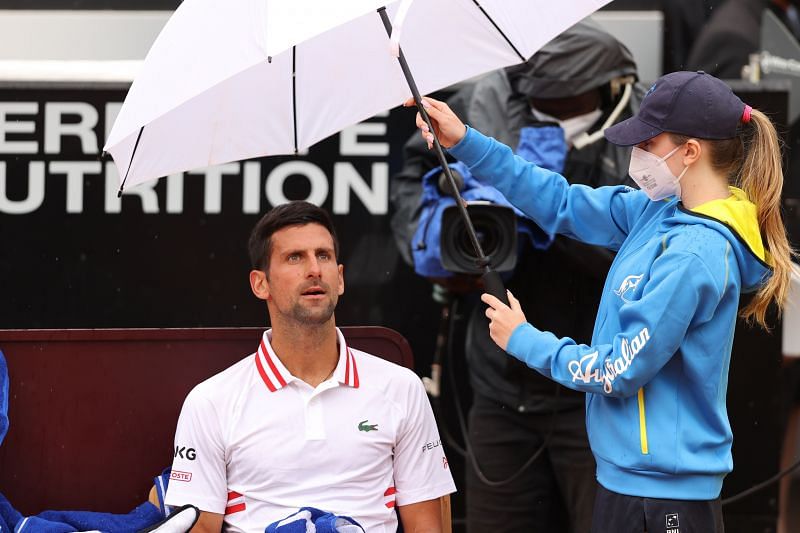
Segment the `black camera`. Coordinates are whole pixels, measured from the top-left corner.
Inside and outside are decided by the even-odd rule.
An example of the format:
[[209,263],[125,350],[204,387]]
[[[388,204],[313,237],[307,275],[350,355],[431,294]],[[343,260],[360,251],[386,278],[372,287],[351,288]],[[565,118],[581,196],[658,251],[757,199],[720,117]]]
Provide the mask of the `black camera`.
[[[415,272],[424,277],[448,277],[454,274],[485,274],[485,265],[480,264],[463,216],[455,200],[451,185],[441,169],[434,169],[423,177],[423,196],[421,200],[422,213],[414,235],[412,252]],[[517,261],[519,232],[529,233],[525,224],[518,221],[519,214],[495,188],[482,184],[475,179],[463,163],[457,162],[450,165],[455,185],[460,192],[483,253],[488,258],[492,270],[496,272],[509,272],[515,268]]]
[[[479,242],[493,269],[499,272],[511,271],[515,268],[517,257],[517,218],[512,208],[494,204],[488,201],[468,201],[467,209]],[[480,274],[484,272],[478,265],[473,243],[469,236],[465,222],[459,211],[457,206],[449,206],[443,211],[440,236],[441,258],[442,266],[447,270],[455,273]]]

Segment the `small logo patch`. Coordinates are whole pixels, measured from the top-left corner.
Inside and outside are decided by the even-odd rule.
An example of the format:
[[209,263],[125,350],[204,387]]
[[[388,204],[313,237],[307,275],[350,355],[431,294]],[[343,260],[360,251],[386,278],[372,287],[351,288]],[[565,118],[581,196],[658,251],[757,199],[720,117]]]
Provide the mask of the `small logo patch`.
[[173,470],[170,474],[170,480],[177,481],[190,482],[192,478],[192,473]]
[[361,431],[365,432],[376,431],[378,430],[378,424],[368,424],[368,420],[362,420],[358,425],[358,430]]
[[634,292],[641,281],[643,277],[643,273],[639,275],[631,275],[626,277],[621,283],[619,288],[613,291],[616,295],[620,297],[624,302],[629,303],[632,301],[628,299],[626,295]]
[[437,447],[441,446],[441,439],[438,439],[438,440],[425,443],[421,448],[421,450],[423,453],[427,450],[431,450]]
[[680,533],[678,527],[679,529],[679,522],[678,513],[671,514],[665,514],[666,528],[666,533]]

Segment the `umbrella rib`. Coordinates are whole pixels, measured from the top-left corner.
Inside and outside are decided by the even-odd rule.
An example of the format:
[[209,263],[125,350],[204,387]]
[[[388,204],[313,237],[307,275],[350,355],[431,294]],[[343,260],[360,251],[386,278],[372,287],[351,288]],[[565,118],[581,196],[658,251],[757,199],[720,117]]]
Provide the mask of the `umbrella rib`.
[[513,50],[517,54],[521,61],[526,61],[526,59],[519,51],[514,45],[508,37],[498,25],[479,3],[478,0],[472,0],[473,2],[485,17],[494,27]]
[[297,120],[296,97],[296,46],[292,46],[292,99],[293,121],[294,150],[296,156],[298,153],[297,130]]
[[136,152],[143,132],[144,126],[142,126],[139,131],[131,156],[127,170],[122,182],[118,191],[117,197],[120,198],[122,195],[126,180],[131,169],[133,160]]

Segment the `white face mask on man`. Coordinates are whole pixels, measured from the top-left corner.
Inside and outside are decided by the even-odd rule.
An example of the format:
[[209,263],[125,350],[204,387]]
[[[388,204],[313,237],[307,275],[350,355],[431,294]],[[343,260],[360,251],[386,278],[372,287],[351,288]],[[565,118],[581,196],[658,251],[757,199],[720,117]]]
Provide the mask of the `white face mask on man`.
[[561,127],[564,132],[564,138],[568,145],[572,146],[574,139],[586,132],[597,122],[602,115],[602,110],[596,109],[587,113],[566,119],[562,120],[542,112],[531,106],[532,114],[536,120],[543,122],[551,122],[556,123]]
[[676,153],[681,146],[678,146],[663,157],[658,156],[640,148],[633,147],[629,169],[629,174],[634,181],[647,195],[651,200],[656,201],[672,196],[681,197],[680,179],[684,176],[689,167],[685,167],[679,176],[675,176],[666,164],[666,160]]

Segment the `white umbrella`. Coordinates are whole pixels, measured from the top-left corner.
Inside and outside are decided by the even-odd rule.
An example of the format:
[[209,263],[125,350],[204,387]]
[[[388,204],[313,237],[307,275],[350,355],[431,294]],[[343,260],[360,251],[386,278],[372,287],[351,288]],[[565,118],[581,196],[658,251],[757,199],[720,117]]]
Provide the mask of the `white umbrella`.
[[[429,93],[491,70],[524,61],[555,36],[610,0],[572,0],[564,3],[542,0],[401,0],[365,13],[374,7],[369,0],[349,0],[351,4],[321,0],[303,0],[297,9],[268,0],[184,0],[155,42],[129,92],[104,149],[113,156],[124,186],[181,171],[255,157],[296,153],[350,125],[404,102],[411,92],[421,114],[430,127],[430,121],[420,101],[420,92]],[[508,304],[501,278],[482,249],[437,138],[433,143],[473,246],[486,291]],[[283,14],[265,7],[279,4]],[[345,4],[347,9],[332,9],[331,5]],[[281,16],[289,22],[281,27]],[[401,32],[403,51],[398,47]]]
[[388,18],[402,24],[402,50],[422,93],[432,92],[477,75],[527,59],[553,37],[610,0],[422,0],[387,3],[370,0],[271,0],[185,0],[172,16],[153,45],[126,98],[104,148],[113,157],[121,177],[129,186],[165,175],[252,157],[297,153],[344,128],[400,104],[412,94],[397,59],[390,54],[389,35],[378,8],[385,4]]

